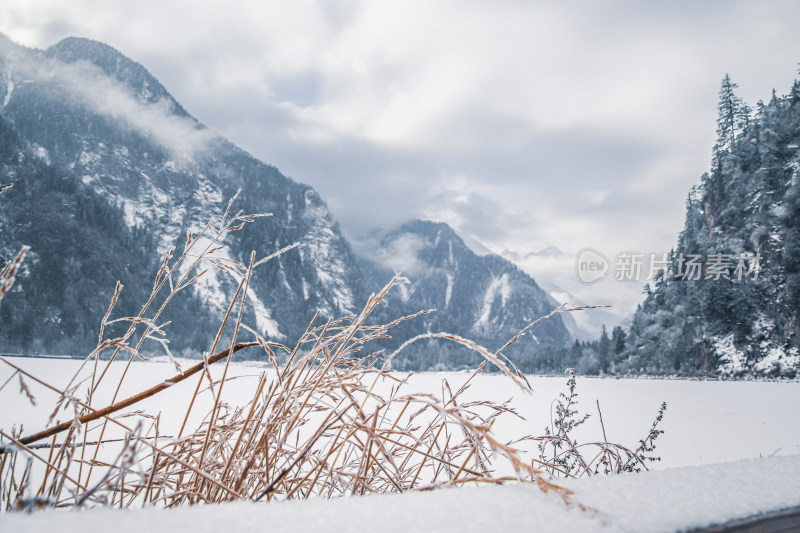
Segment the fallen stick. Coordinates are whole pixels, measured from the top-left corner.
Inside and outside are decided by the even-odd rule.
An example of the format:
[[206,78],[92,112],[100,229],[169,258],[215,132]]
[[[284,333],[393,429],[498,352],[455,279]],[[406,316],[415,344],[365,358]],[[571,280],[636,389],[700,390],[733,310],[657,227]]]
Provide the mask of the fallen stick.
[[[76,448],[87,446],[98,445],[125,441],[127,439],[108,439],[101,441],[95,441],[83,443],[81,441],[74,444]],[[33,444],[26,447],[30,449],[39,449],[60,448],[66,445],[65,443],[59,443],[53,444],[44,443],[42,444]],[[0,454],[16,451],[14,450],[18,449],[13,446],[0,446]],[[174,438],[171,436],[167,436],[163,435],[156,437],[139,437],[143,440],[167,439]]]
[[[109,406],[80,417],[77,421],[83,424],[105,417],[115,412],[135,404],[159,393],[197,373],[205,367],[227,357],[231,354],[245,348],[260,345],[256,342],[235,344],[232,348],[225,349],[210,357],[207,361],[203,361],[191,367],[185,371],[149,389]],[[21,444],[26,445],[53,436],[70,428],[75,422],[74,420],[62,423],[37,433],[18,439]],[[3,359],[8,365],[18,369],[18,367]]]

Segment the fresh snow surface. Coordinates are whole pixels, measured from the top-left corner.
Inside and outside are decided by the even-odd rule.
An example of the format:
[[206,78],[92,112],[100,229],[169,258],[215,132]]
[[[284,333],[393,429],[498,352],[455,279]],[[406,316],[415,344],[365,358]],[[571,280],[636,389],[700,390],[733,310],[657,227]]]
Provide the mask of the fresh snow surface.
[[14,82],[9,75],[7,82],[7,88],[2,107],[5,108],[8,104],[10,102],[11,96],[14,90],[15,86]]
[[474,253],[479,256],[484,256],[489,255],[494,253],[482,243],[475,238],[469,235],[465,232],[460,234],[459,235],[466,246]]
[[339,255],[333,253],[336,248],[342,246],[339,235],[335,233],[330,222],[330,214],[325,205],[315,201],[314,191],[308,190],[305,196],[306,209],[303,216],[312,222],[306,235],[313,235],[314,239],[304,239],[302,245],[299,249],[304,262],[310,260],[315,267],[317,276],[320,282],[333,296],[333,301],[325,303],[332,304],[333,309],[326,309],[334,315],[352,313],[355,308],[355,298],[350,288],[344,280],[347,272],[347,266]]
[[[600,404],[608,440],[633,447],[645,436],[662,400],[669,403],[655,451],[664,460],[653,464],[650,472],[560,482],[575,492],[573,500],[596,510],[588,513],[564,505],[556,493],[543,494],[534,486],[482,486],[398,495],[269,504],[234,504],[172,510],[113,511],[100,509],[81,512],[48,511],[29,515],[0,514],[0,531],[46,531],[93,533],[107,530],[113,520],[115,533],[179,530],[200,533],[220,530],[321,531],[451,531],[461,533],[496,531],[671,531],[716,523],[761,512],[800,505],[800,420],[796,414],[800,399],[800,382],[729,382],[637,379],[606,379],[577,377],[578,409],[593,416],[576,432],[580,443],[602,439],[596,401]],[[527,396],[501,375],[481,375],[474,380],[464,400],[485,399],[501,402],[509,398],[524,420],[506,416],[494,425],[495,432],[503,441],[527,434],[542,434],[550,421],[551,402],[565,389],[566,377],[529,377],[535,393]],[[43,427],[55,397],[26,379],[39,404],[33,407],[20,393],[16,379],[0,391],[0,427],[7,431],[15,424],[24,423],[26,434]],[[195,383],[189,379],[134,407],[162,413],[162,434],[175,434]],[[177,371],[165,361],[134,362],[121,392],[123,398],[169,378]],[[81,363],[74,360],[12,358],[12,362],[56,386],[63,386]],[[253,395],[263,363],[232,363],[228,375],[240,377],[223,392],[224,400],[233,405],[242,405]],[[425,391],[440,396],[445,379],[454,391],[470,377],[468,373],[421,373],[411,377],[406,392]],[[197,403],[190,426],[201,421],[210,406],[206,399]],[[113,383],[125,365],[114,363],[107,378]],[[0,385],[12,374],[8,367],[0,366]],[[220,364],[209,369],[217,379],[222,371]],[[109,400],[98,393],[97,404]]]
[[503,306],[505,306],[506,294],[508,292],[505,286],[507,283],[507,275],[503,274],[501,277],[493,279],[483,296],[483,304],[481,308],[481,315],[473,327],[477,331],[481,331],[487,329],[492,312],[492,306],[497,296],[497,290],[501,291],[503,295]]
[[448,272],[445,274],[447,282],[445,298],[445,308],[449,307],[449,304],[452,296],[452,292],[454,281],[454,275]]
[[477,331],[482,331],[487,329],[490,323],[491,311],[499,292],[501,296],[501,306],[505,307],[511,294],[511,289],[507,273],[501,276],[493,279],[486,291],[484,295],[481,314],[474,326],[473,329]]
[[[249,291],[246,296],[253,307],[256,319],[256,325],[260,334],[266,338],[272,338],[281,341],[285,339],[285,335],[280,332],[278,323],[272,318],[270,309],[265,306],[255,293],[255,291]],[[303,279],[305,291],[305,281]]]
[[10,101],[12,93],[15,87],[14,82],[9,79],[8,82],[7,90],[6,94],[4,98],[3,107],[6,107]]
[[[666,432],[658,438],[656,454],[663,459],[649,468],[662,469],[782,455],[800,454],[800,417],[796,414],[800,400],[800,382],[722,381],[593,378],[577,376],[578,411],[592,415],[576,432],[578,442],[593,442],[602,439],[602,430],[597,412],[597,401],[601,407],[605,430],[609,441],[632,447],[645,437],[662,401],[669,405],[660,428]],[[551,423],[551,404],[566,388],[566,377],[529,376],[534,394],[525,394],[504,376],[493,374],[476,377],[465,396],[465,400],[488,400],[499,402],[511,399],[511,404],[524,419],[508,416],[496,420],[494,431],[502,439],[509,440],[527,434],[541,435]],[[51,411],[55,395],[29,382],[39,404],[35,407],[21,396],[16,378],[0,392],[0,428],[7,430],[14,424],[24,424],[27,433],[43,425]],[[194,380],[187,381],[137,405],[136,409],[162,412],[162,433],[167,434],[182,422],[182,414],[193,391]],[[119,397],[127,397],[172,377],[177,371],[165,358],[149,362],[133,362]],[[56,387],[63,387],[80,365],[76,360],[11,358],[12,362]],[[232,405],[243,405],[251,399],[265,363],[244,362],[231,364],[228,376],[239,376],[235,386],[225,388],[224,400]],[[410,378],[406,392],[426,392],[440,396],[445,379],[455,391],[471,376],[466,372],[417,373]],[[112,364],[107,380],[115,382],[125,366],[121,362]],[[11,376],[10,369],[0,363],[0,386]],[[216,380],[221,376],[223,365],[215,364],[209,370]],[[97,406],[110,399],[111,390],[105,398],[102,388],[96,398]],[[205,401],[195,409],[199,421],[206,412]],[[197,361],[180,360],[185,369]]]
[[724,337],[715,339],[714,342],[715,349],[721,354],[720,358],[722,362],[720,368],[723,372],[730,373],[740,372],[746,370],[746,359],[745,354],[736,348],[734,344],[734,334],[732,333]]
[[[573,491],[573,504],[568,506],[554,493],[543,493],[533,486],[512,485],[471,487],[416,493],[273,503],[237,503],[166,510],[152,508],[138,511],[121,511],[102,509],[78,512],[48,511],[28,515],[0,514],[0,529],[4,531],[49,531],[91,533],[107,532],[111,523],[115,533],[190,531],[196,533],[227,531],[262,531],[296,533],[331,531],[339,533],[388,532],[455,532],[459,533],[514,532],[671,532],[709,525],[800,505],[800,456],[791,456],[644,473],[573,480],[565,485]],[[577,501],[589,509],[581,511]]]

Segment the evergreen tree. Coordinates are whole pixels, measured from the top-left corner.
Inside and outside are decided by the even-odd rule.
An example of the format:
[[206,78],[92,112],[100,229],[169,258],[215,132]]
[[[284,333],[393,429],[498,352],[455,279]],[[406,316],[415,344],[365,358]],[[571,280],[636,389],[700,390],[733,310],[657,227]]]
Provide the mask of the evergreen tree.
[[600,369],[603,373],[607,373],[609,371],[611,355],[611,340],[607,333],[606,326],[603,324],[601,336],[598,343],[597,349],[597,353]]
[[732,81],[727,73],[722,80],[719,95],[717,127],[717,142],[714,149],[716,159],[722,152],[729,152],[733,149],[738,137],[750,123],[751,109],[733,91],[739,86]]
[[[717,135],[711,172],[705,174],[687,196],[685,224],[671,258],[671,273],[656,281],[636,311],[626,332],[612,331],[615,372],[662,372],[715,373],[723,371],[790,376],[797,375],[796,355],[800,350],[800,202],[796,163],[800,154],[800,84],[796,82],[787,96],[772,94],[768,103],[760,103],[755,117],[735,92],[736,86],[727,74],[721,83]],[[724,275],[710,275],[723,269],[726,260],[729,267]],[[692,261],[696,271],[689,270]],[[598,354],[602,351],[597,340]]]
[[615,326],[612,331],[612,340],[614,352],[615,357],[621,355],[625,348],[626,334],[622,327],[619,326]]

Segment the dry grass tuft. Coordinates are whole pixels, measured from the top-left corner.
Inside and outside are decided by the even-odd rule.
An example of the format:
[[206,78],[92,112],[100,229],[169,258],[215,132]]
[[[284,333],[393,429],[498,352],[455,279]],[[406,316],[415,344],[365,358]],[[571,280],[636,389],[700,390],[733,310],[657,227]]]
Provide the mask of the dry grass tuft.
[[658,428],[667,408],[666,403],[662,403],[652,425],[644,439],[639,441],[639,446],[632,450],[622,445],[608,442],[598,400],[597,407],[603,433],[603,440],[578,444],[572,433],[589,418],[590,414],[580,414],[577,408],[578,400],[576,380],[572,369],[568,369],[567,393],[561,393],[559,398],[554,402],[555,411],[551,427],[545,427],[545,435],[537,438],[541,465],[545,471],[555,477],[580,477],[601,474],[615,474],[647,470],[647,463],[662,460],[653,454],[656,447],[656,439],[664,432]]
[[[104,505],[125,508],[153,505],[166,507],[238,500],[266,501],[401,492],[478,483],[529,482],[570,502],[570,492],[553,483],[549,474],[562,471],[581,453],[571,446],[569,459],[557,452],[550,462],[543,455],[537,460],[526,460],[513,443],[499,441],[491,429],[499,417],[518,416],[509,405],[462,399],[472,380],[488,364],[495,365],[523,390],[530,391],[528,380],[507,359],[468,340],[444,333],[423,335],[406,343],[377,367],[369,342],[387,335],[392,327],[417,315],[402,317],[388,324],[370,324],[369,318],[391,289],[402,282],[398,277],[370,298],[359,315],[322,321],[316,315],[294,347],[272,343],[241,322],[253,269],[291,247],[261,260],[252,255],[247,266],[220,254],[224,237],[261,215],[230,214],[232,201],[216,229],[209,224],[196,236],[189,234],[182,253],[170,250],[157,273],[150,297],[137,316],[109,320],[121,289],[119,285],[101,325],[98,343],[65,389],[58,389],[0,357],[18,375],[23,392],[33,398],[29,383],[57,392],[58,400],[45,430],[23,437],[22,428],[0,432],[0,503],[5,510]],[[176,376],[126,399],[118,398],[132,362],[142,356],[142,344],[154,340],[172,357],[160,315],[175,295],[204,275],[212,267],[235,279],[238,285],[203,362],[183,371],[175,360]],[[408,376],[390,369],[391,359],[412,341],[435,336],[470,347],[486,360],[455,393],[447,383],[442,397],[404,392]],[[232,380],[227,374],[232,354],[241,349],[263,350],[272,367],[262,372],[247,404],[235,406],[226,403],[225,394]],[[130,410],[142,400],[192,379],[196,382],[178,434],[168,438],[160,433],[160,414]],[[211,409],[197,427],[188,427],[201,395],[211,396]],[[0,273],[0,291],[8,290],[25,250]],[[568,429],[543,439],[557,451],[568,441]],[[105,337],[107,324],[126,321],[128,328],[121,336]],[[108,371],[113,361],[126,360],[122,377],[112,381]],[[108,405],[95,405],[101,387],[113,393]],[[222,379],[214,380],[207,368],[216,363],[223,364]],[[606,446],[602,456],[609,459],[620,447]],[[583,462],[580,468],[589,471],[597,461]],[[242,335],[254,340],[240,343]]]

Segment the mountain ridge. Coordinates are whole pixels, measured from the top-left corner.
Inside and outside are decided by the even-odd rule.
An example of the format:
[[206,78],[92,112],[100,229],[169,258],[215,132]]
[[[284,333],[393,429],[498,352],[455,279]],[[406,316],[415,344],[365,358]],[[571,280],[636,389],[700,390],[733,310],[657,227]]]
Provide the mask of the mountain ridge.
[[129,58],[113,47],[105,43],[91,39],[75,37],[68,37],[42,51],[44,56],[67,64],[79,61],[86,61],[93,64],[137,94],[143,103],[153,104],[164,99],[168,99],[174,108],[173,112],[184,117],[191,116],[156,78],[141,64]]
[[[370,258],[362,258],[362,271],[371,272],[373,285],[402,266],[406,267],[403,274],[409,282],[396,293],[387,296],[389,307],[409,314],[421,309],[437,309],[432,313],[418,319],[413,326],[400,325],[401,340],[411,335],[405,328],[431,332],[443,331],[471,339],[491,349],[497,349],[531,323],[550,313],[559,306],[532,278],[517,266],[496,254],[478,255],[448,224],[423,220],[413,220],[400,225],[386,232]],[[569,341],[571,336],[558,316],[538,324],[505,353],[517,364],[525,364],[541,346],[560,346]],[[474,365],[476,359],[465,352],[436,345],[435,350],[428,344],[422,344],[418,354],[412,350],[396,363],[399,367],[448,368]],[[439,355],[435,358],[424,361],[423,350],[429,350]],[[389,349],[396,348],[399,341],[387,343]]]
[[[18,48],[2,58],[9,83],[1,113],[47,164],[75,177],[122,211],[129,228],[139,227],[151,234],[161,253],[182,241],[187,231],[197,233],[209,219],[220,219],[227,200],[243,189],[238,208],[254,213],[271,212],[273,216],[259,221],[260,229],[247,228],[231,238],[231,259],[242,260],[253,248],[263,257],[292,242],[302,243],[273,264],[265,265],[254,279],[251,313],[262,334],[282,340],[300,335],[310,317],[307,309],[313,306],[332,316],[354,312],[363,298],[358,281],[360,274],[349,246],[319,195],[311,187],[289,180],[276,169],[257,160],[209,130],[185,112],[145,69],[102,43],[70,38],[42,52]],[[218,316],[223,311],[220,294],[232,294],[233,281],[211,270],[194,288],[205,293],[204,300],[217,306],[210,313]],[[100,62],[115,75],[112,79],[90,59]],[[276,321],[273,315],[278,300],[283,321]],[[59,55],[66,55],[69,63],[60,62]],[[111,63],[124,65],[116,70]]]
[[[262,258],[294,242],[300,245],[261,267],[252,278],[246,318],[265,337],[285,342],[299,337],[316,311],[333,318],[358,312],[370,293],[390,280],[396,272],[364,266],[318,193],[311,187],[288,178],[275,167],[254,158],[192,117],[144,67],[102,42],[70,37],[40,52],[11,43],[0,47],[0,80],[5,79],[0,117],[23,142],[24,161],[33,161],[70,185],[69,191],[103,199],[117,214],[76,213],[71,206],[62,213],[46,212],[41,225],[7,220],[0,244],[9,249],[34,236],[36,228],[66,226],[77,217],[85,219],[86,228],[99,235],[97,246],[110,246],[110,236],[102,232],[103,221],[122,219],[130,235],[147,235],[149,244],[138,251],[147,259],[139,268],[154,270],[158,254],[182,243],[188,231],[196,235],[208,220],[221,218],[226,202],[241,191],[235,207],[247,213],[272,213],[231,236],[224,260],[245,262],[252,249]],[[215,271],[198,280],[177,314],[196,308],[197,317],[176,316],[176,353],[199,354],[209,336],[207,331],[192,331],[192,321],[207,329],[224,310],[224,300],[234,292],[235,280]],[[31,305],[29,316],[38,328],[55,327],[33,311],[54,307],[82,305],[79,296],[67,291],[57,298],[47,296],[45,279],[31,280],[22,275],[16,284],[20,292],[38,283],[42,301],[25,303],[23,292],[15,293],[13,305]],[[85,317],[78,328],[61,336],[58,344],[68,350],[72,334],[74,351],[89,350],[98,316],[92,321]],[[26,174],[12,153],[0,162],[4,176],[18,181]],[[105,279],[107,272],[82,271],[81,257],[64,256],[60,259],[74,263],[72,274]],[[115,272],[122,267],[98,257],[93,267]],[[101,315],[101,291],[94,291],[89,307]],[[57,239],[45,241],[43,253],[57,254]],[[10,346],[20,335],[0,333],[0,341]],[[448,240],[469,249],[449,227]],[[540,290],[532,279],[520,285],[527,291]],[[143,277],[131,274],[129,285],[143,283]],[[401,310],[393,309],[383,316],[397,318]],[[32,201],[18,194],[13,201]],[[484,339],[493,340],[486,330]]]

